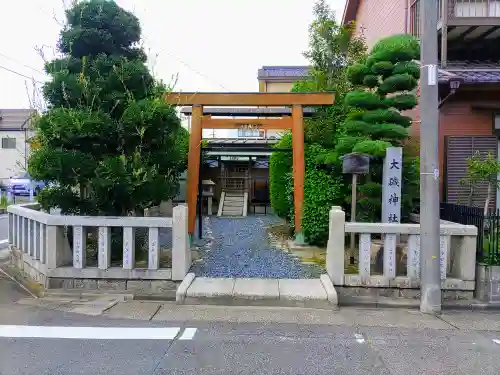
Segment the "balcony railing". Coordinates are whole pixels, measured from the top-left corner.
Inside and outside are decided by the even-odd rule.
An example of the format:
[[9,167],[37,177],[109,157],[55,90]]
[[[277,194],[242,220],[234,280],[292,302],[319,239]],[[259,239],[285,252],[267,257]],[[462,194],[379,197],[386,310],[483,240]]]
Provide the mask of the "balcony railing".
[[[471,18],[500,18],[500,0],[437,0],[438,21],[438,25],[442,25],[443,21],[447,22],[458,19]],[[412,35],[418,37],[421,35],[420,2],[420,0],[412,0],[410,7],[410,30]]]

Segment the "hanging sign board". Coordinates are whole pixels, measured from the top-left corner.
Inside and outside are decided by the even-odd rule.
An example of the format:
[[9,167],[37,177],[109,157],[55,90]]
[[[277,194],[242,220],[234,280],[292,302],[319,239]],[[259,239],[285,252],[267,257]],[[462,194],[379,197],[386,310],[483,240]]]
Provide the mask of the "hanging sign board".
[[370,156],[358,153],[351,153],[342,157],[343,165],[343,174],[366,174],[369,172],[369,168]]

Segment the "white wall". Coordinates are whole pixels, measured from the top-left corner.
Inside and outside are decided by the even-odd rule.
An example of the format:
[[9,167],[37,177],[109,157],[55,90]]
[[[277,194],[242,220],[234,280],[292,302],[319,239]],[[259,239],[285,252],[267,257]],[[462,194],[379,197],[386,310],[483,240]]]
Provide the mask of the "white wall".
[[[0,131],[0,180],[8,179],[13,176],[17,176],[20,174],[25,172],[25,152],[29,152],[29,145],[25,143],[25,131]],[[16,139],[16,148],[14,149],[2,148],[1,139],[10,138]],[[29,139],[30,134],[28,134]]]

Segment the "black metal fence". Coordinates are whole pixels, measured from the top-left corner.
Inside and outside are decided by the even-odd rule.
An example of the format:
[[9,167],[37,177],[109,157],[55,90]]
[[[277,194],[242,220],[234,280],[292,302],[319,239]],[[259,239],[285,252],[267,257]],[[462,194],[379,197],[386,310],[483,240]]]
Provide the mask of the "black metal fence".
[[440,202],[440,219],[466,225],[473,225],[478,228],[477,245],[477,260],[489,264],[500,265],[500,210],[495,210],[491,209],[485,214],[483,208],[460,205],[452,203]]

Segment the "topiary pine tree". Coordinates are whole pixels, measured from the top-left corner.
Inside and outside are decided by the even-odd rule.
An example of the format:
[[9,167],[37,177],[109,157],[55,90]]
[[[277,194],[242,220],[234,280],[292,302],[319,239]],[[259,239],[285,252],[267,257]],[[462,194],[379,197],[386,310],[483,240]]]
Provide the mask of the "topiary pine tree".
[[[395,35],[379,41],[372,49],[370,54],[363,63],[352,65],[348,70],[348,77],[352,84],[364,87],[364,89],[352,91],[345,96],[344,104],[349,108],[349,113],[343,127],[345,134],[338,141],[336,148],[337,154],[344,155],[354,151],[372,156],[370,173],[359,186],[359,211],[363,214],[357,219],[380,221],[382,169],[385,152],[388,147],[404,146],[408,139],[408,129],[412,122],[411,118],[399,112],[414,108],[418,103],[414,90],[417,86],[420,75],[420,66],[415,60],[419,58],[419,42],[409,35]],[[415,177],[415,155],[405,155],[404,166],[403,207],[404,213],[409,213],[414,200],[418,194],[418,181]]]
[[28,171],[35,179],[49,182],[51,187],[43,190],[37,197],[43,209],[59,207],[63,214],[124,216],[131,215],[143,216],[145,209],[170,199],[175,195],[179,173],[185,168],[187,136],[174,109],[161,99],[167,87],[155,80],[146,66],[146,54],[140,46],[141,28],[137,18],[117,5],[113,0],[84,0],[76,3],[66,11],[67,26],[61,31],[58,47],[62,57],[46,63],[45,70],[53,79],[44,85],[44,96],[49,104],[48,111],[41,116],[36,124],[38,149],[29,157]]
[[145,208],[170,199],[175,192],[178,174],[185,162],[181,150],[185,151],[184,142],[175,142],[179,137],[186,138],[180,127],[180,121],[174,109],[163,102],[160,96],[166,87],[154,80],[146,65],[146,55],[140,46],[141,29],[137,18],[117,5],[114,1],[100,0],[80,1],[66,11],[67,25],[60,35],[58,47],[63,56],[46,64],[46,71],[53,79],[44,86],[44,95],[50,108],[37,122],[37,139],[41,146],[29,159],[29,172],[36,179],[52,182],[55,186],[40,193],[39,200],[44,208],[60,207],[63,213],[87,215],[116,215],[141,214]]

